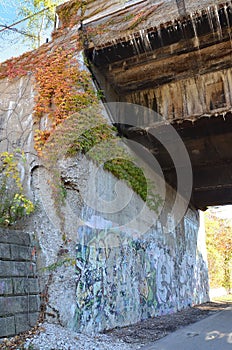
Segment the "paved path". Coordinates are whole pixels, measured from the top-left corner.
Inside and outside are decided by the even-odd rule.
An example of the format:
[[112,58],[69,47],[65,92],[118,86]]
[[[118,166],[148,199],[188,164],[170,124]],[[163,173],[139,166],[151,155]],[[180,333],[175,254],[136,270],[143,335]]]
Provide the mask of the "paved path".
[[198,322],[183,328],[151,344],[140,349],[143,350],[232,350],[232,307],[231,307],[224,310],[206,318]]

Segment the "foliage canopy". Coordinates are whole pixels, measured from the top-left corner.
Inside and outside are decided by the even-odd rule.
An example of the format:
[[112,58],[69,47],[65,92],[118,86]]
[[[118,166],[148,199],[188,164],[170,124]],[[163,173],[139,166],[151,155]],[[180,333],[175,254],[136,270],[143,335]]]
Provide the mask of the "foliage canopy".
[[55,10],[56,6],[64,2],[64,0],[24,0],[19,2],[18,9],[18,16],[21,18],[25,18],[30,17],[26,22],[25,28],[25,32],[29,35],[24,37],[24,41],[28,43],[30,47],[35,48],[39,47],[41,45],[43,37],[52,25],[54,22],[55,14]]
[[216,216],[212,209],[205,214],[206,235],[206,240],[208,252],[208,258],[210,281],[210,286],[214,288],[224,286],[229,292],[232,287],[231,273],[232,275],[232,224],[229,220],[225,220],[220,218]]

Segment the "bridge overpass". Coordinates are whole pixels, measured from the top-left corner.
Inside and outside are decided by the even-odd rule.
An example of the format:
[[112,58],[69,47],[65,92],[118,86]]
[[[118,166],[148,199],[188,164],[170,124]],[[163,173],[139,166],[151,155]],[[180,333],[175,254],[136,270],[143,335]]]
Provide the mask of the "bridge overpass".
[[[22,180],[29,197],[37,204],[35,212],[28,220],[17,221],[18,232],[30,233],[33,243],[33,254],[28,254],[28,264],[15,249],[17,245],[24,248],[20,242],[12,241],[12,236],[3,237],[0,274],[2,278],[0,320],[3,330],[0,337],[13,335],[23,317],[27,315],[23,327],[29,328],[29,324],[37,318],[36,289],[29,290],[30,305],[34,308],[28,310],[21,288],[18,292],[13,279],[22,278],[22,266],[32,263],[31,280],[37,257],[40,291],[45,297],[43,309],[47,320],[88,334],[131,324],[147,318],[174,312],[190,306],[208,301],[208,278],[204,231],[197,208],[204,208],[211,204],[231,203],[231,107],[232,103],[231,30],[231,1],[226,4],[208,0],[194,1],[109,0],[81,1],[71,0],[58,8],[59,30],[54,32],[53,41],[30,53],[4,63],[1,67],[0,87],[1,147],[2,151],[21,148],[25,153],[25,161],[20,169]],[[192,163],[194,179],[192,206],[181,196],[152,173],[155,185],[152,190],[164,188],[165,200],[158,216],[133,190],[130,198],[127,186],[81,153],[71,157],[66,157],[66,144],[58,137],[57,168],[52,160],[54,156],[38,158],[34,149],[33,130],[47,131],[51,125],[46,112],[37,121],[32,116],[40,88],[33,73],[40,59],[47,65],[46,58],[58,48],[62,55],[72,50],[79,59],[80,55],[79,34],[84,39],[86,52],[94,75],[104,92],[106,101],[132,102],[131,106],[141,105],[149,108],[137,113],[143,107],[134,107],[131,122],[123,108],[121,117],[113,120],[121,133],[147,147],[161,165],[167,182],[175,188],[179,172],[186,175],[185,163],[174,162],[166,147],[177,149],[179,137],[173,139],[167,131],[171,125],[179,132],[188,150]],[[61,131],[66,140],[74,133],[79,143],[79,131],[83,136],[82,121],[75,115],[74,124],[63,124],[55,130],[59,136]],[[20,308],[9,309],[12,297],[12,288],[22,303]],[[89,128],[94,120],[87,110],[85,130],[95,137]],[[56,80],[57,71],[44,69],[44,78]],[[55,108],[56,90],[49,93],[50,109]],[[19,265],[18,272],[9,265],[11,259],[13,266]],[[11,79],[12,70],[20,75]],[[162,135],[163,143],[153,134]],[[85,61],[79,69],[87,69]],[[186,183],[187,174],[179,183]],[[60,83],[57,87],[60,94]]]
[[[232,204],[232,53],[231,29],[232,25],[232,2],[212,1],[208,0],[196,1],[174,1],[151,0],[110,2],[101,0],[91,4],[91,12],[96,5],[96,14],[83,21],[82,28],[85,38],[86,54],[91,64],[92,70],[100,86],[103,90],[107,101],[129,102],[150,108],[162,116],[164,123],[158,126],[151,122],[146,130],[138,125],[120,125],[120,131],[123,135],[144,145],[153,153],[161,166],[167,182],[176,188],[176,170],[166,149],[152,135],[152,129],[159,127],[161,133],[165,131],[165,123],[170,123],[180,135],[189,153],[193,171],[193,188],[191,201],[194,207],[205,210],[206,206]],[[144,118],[146,124],[146,114],[138,119]]]

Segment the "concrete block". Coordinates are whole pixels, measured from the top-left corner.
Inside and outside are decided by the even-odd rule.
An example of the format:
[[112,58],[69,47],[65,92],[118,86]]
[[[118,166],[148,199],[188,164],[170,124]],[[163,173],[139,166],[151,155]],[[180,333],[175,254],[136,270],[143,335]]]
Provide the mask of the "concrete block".
[[17,245],[12,244],[11,247],[11,258],[12,260],[25,261],[31,261],[32,256],[31,255],[32,249],[29,247]]
[[28,262],[24,262],[4,261],[0,261],[0,277],[6,277],[10,276],[15,277],[21,277],[34,276],[36,267],[34,263]]
[[15,296],[11,297],[0,297],[0,317],[3,316],[8,316],[20,313],[37,312],[39,309],[39,297],[37,296]]
[[27,277],[28,276],[33,276],[35,275],[35,271],[36,267],[34,263],[28,262],[15,262],[14,271],[12,272],[14,277],[15,276],[17,277],[23,276]]
[[14,262],[10,261],[0,261],[0,277],[5,277],[12,276],[12,272],[14,268]]
[[25,314],[21,314],[15,315],[15,320],[16,334],[29,330],[31,327],[35,326],[36,323],[39,317],[39,313],[31,313],[33,314],[27,313],[23,313]]
[[29,296],[29,306],[31,314],[33,312],[38,312],[40,309],[40,299],[39,295],[33,295]]
[[12,317],[8,317],[0,318],[0,338],[3,337],[11,336],[15,335],[15,321],[13,315]]
[[16,297],[12,296],[10,297],[0,297],[0,316],[4,316],[5,317],[9,315],[12,315],[16,313],[23,312],[27,312],[28,308],[28,297]]
[[0,259],[11,259],[10,245],[8,244],[0,243]]
[[38,280],[34,278],[14,278],[13,280],[14,294],[35,294],[39,292],[39,289]]
[[29,314],[27,313],[23,314],[21,314],[15,315],[15,322],[16,332],[17,334],[23,332],[24,332],[30,329],[31,328],[30,323],[30,321]]
[[0,278],[0,295],[5,295],[14,293],[13,292],[13,286],[11,278]]
[[40,313],[38,312],[33,313],[29,314],[29,323],[31,327],[34,327],[39,319],[39,317]]
[[30,237],[28,233],[25,233],[21,231],[15,231],[0,229],[0,243],[9,243],[28,246],[30,245]]

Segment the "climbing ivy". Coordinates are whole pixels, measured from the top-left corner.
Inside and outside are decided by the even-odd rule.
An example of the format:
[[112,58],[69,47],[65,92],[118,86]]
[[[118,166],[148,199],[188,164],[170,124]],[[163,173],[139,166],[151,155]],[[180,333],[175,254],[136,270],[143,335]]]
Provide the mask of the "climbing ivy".
[[37,95],[36,98],[36,104],[34,110],[34,116],[38,124],[46,117],[45,126],[44,128],[35,130],[35,148],[40,156],[42,154],[42,148],[50,136],[55,130],[57,126],[74,113],[78,112],[92,103],[97,101],[97,98],[90,83],[90,74],[86,71],[80,69],[77,59],[74,56],[75,52],[73,50],[60,47],[45,58],[41,62],[36,69],[36,75],[35,73]]
[[58,216],[63,216],[57,203],[64,204],[64,187],[62,183],[59,171],[57,168],[57,162],[63,157],[75,156],[79,151],[86,155],[98,165],[103,165],[104,169],[110,172],[119,179],[124,181],[148,204],[151,209],[157,211],[162,201],[160,196],[154,193],[152,189],[152,185],[148,183],[141,168],[135,164],[133,159],[119,141],[120,139],[116,135],[116,129],[105,123],[99,103],[99,98],[98,94],[94,89],[91,83],[91,76],[87,71],[80,69],[79,64],[74,55],[74,51],[63,48],[59,48],[50,55],[36,70],[36,83],[37,91],[36,104],[34,110],[34,116],[38,125],[43,124],[45,127],[35,130],[35,148],[40,156],[45,160],[53,176],[51,185],[53,190],[54,201],[58,211]]
[[[44,47],[38,50],[38,57],[34,54],[32,64],[25,54],[22,61],[12,62],[7,63],[10,78],[14,79],[17,75],[21,76],[27,74],[27,68],[33,72],[35,77],[35,87],[36,95],[35,99],[34,116],[36,128],[34,134],[34,146],[40,158],[51,172],[52,178],[50,182],[56,207],[61,217],[62,215],[61,206],[64,202],[66,193],[57,164],[62,157],[73,156],[79,152],[87,154],[89,158],[98,164],[104,164],[104,169],[111,172],[116,177],[126,182],[152,209],[157,210],[162,199],[151,191],[153,184],[148,184],[141,168],[135,164],[133,159],[119,141],[115,129],[105,123],[99,103],[99,99],[102,95],[102,91],[96,92],[92,84],[92,78],[89,72],[81,68],[77,57],[83,47],[82,38],[77,34],[70,45],[64,42],[59,46],[55,45],[49,50]],[[64,6],[64,12],[61,16],[64,25],[71,22],[70,26],[77,20],[76,13],[80,6],[80,1],[73,2],[74,6],[72,13]],[[71,21],[70,14],[75,17],[75,21]],[[82,16],[84,16],[84,9],[82,4]]]
[[[0,195],[1,199],[0,204],[0,225],[8,226],[13,224],[24,216],[31,214],[34,210],[34,206],[32,202],[25,196],[22,184],[20,178],[19,167],[18,169],[19,161],[16,153],[4,152],[0,154]],[[20,156],[23,161],[24,158],[24,154],[21,152]]]
[[72,145],[71,143],[69,147],[66,154],[69,156],[72,156],[77,154],[77,152],[81,152],[85,154],[91,150],[95,145],[103,141],[115,138],[114,132],[115,134],[116,129],[115,129],[109,125],[105,124],[101,124],[87,130],[80,135],[77,134],[77,138],[72,140]]
[[72,27],[80,21],[80,16],[77,15],[79,10],[84,7],[85,3],[85,1],[79,0],[72,0],[62,5],[62,10],[59,14],[59,20],[60,20],[62,24],[62,28],[67,27],[71,28]]

